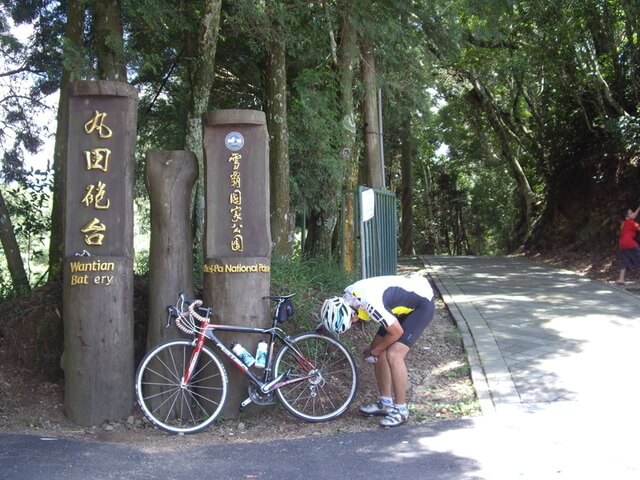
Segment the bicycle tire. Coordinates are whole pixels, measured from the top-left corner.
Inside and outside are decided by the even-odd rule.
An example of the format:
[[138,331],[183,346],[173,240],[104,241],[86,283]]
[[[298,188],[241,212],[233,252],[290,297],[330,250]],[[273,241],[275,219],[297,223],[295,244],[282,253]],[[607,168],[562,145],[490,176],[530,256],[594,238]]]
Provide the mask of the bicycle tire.
[[[351,354],[339,341],[333,338],[310,332],[297,335],[290,339],[294,346],[315,368],[317,375],[307,380],[286,385],[276,390],[276,395],[284,407],[295,416],[308,422],[321,422],[335,419],[346,411],[354,399],[357,390],[358,378],[356,366]],[[285,380],[308,375],[307,371],[299,360],[292,347],[285,345],[277,353],[274,366],[274,378],[285,372]]]
[[197,365],[187,385],[181,386],[183,373],[190,359],[194,347],[190,340],[172,340],[158,345],[147,353],[137,369],[135,387],[137,400],[145,415],[155,426],[167,432],[177,434],[189,434],[201,431],[210,425],[220,413],[226,400],[228,388],[228,379],[226,371],[216,354],[206,344],[201,350]]

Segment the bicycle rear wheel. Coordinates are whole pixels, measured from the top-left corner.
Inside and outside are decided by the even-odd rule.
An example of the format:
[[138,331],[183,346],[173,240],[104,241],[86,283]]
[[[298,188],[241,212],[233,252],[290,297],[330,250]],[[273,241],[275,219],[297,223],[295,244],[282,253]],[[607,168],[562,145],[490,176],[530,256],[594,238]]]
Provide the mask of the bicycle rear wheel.
[[355,397],[357,386],[357,372],[354,360],[346,348],[338,341],[333,338],[313,333],[303,333],[290,339],[292,344],[283,346],[277,353],[274,367],[275,377],[285,372],[284,380],[293,380],[297,378],[308,377],[304,380],[286,385],[276,390],[277,396],[286,409],[297,417],[310,422],[320,422],[333,419],[345,412]]
[[206,346],[202,348],[197,364],[187,384],[182,384],[183,375],[189,364],[194,348],[191,341],[183,340],[173,340],[158,345],[146,354],[138,368],[136,375],[136,394],[137,400],[148,419],[159,428],[170,433],[196,433],[210,425],[220,413],[226,399],[228,380],[224,367],[214,352]]

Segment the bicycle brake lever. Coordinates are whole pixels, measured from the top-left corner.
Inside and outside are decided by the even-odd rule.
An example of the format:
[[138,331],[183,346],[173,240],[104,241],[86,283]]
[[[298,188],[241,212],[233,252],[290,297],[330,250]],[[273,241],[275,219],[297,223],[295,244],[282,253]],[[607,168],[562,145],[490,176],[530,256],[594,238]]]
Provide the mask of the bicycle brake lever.
[[165,327],[165,329],[166,329],[170,328],[172,316],[173,317],[177,316],[177,310],[175,306],[168,306],[167,309],[168,313],[167,320]]

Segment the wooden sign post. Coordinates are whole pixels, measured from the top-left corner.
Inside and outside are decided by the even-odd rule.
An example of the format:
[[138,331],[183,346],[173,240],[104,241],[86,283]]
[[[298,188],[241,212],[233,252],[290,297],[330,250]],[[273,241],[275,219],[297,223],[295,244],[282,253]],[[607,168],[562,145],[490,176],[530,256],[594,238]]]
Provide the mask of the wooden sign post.
[[137,91],[128,84],[106,81],[83,81],[72,84],[69,103],[68,156],[65,167],[66,196],[65,201],[63,313],[64,323],[64,350],[62,362],[65,380],[65,412],[70,419],[82,426],[96,425],[110,419],[120,419],[130,414],[133,403],[133,201],[134,159],[137,115]]
[[[248,110],[221,110],[206,113],[203,118],[205,159],[205,191],[206,195],[203,282],[205,304],[213,307],[214,319],[220,323],[248,326],[268,326],[270,322],[270,302],[261,298],[270,293],[270,272],[271,242],[269,209],[268,137],[264,112]],[[238,415],[238,406],[247,396],[247,383],[235,367],[228,367],[228,373],[232,376],[226,410],[221,413],[227,417]],[[221,335],[229,347],[232,341],[237,341],[254,354],[259,340],[255,335]]]

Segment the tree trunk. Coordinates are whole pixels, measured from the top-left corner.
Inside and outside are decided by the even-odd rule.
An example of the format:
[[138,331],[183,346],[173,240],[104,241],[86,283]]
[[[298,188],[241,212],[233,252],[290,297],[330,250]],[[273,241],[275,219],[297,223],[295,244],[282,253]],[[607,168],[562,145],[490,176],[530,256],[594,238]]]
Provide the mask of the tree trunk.
[[439,250],[439,233],[434,216],[433,199],[433,191],[431,174],[429,166],[422,163],[422,167],[425,187],[424,192],[424,200],[426,208],[426,218],[425,222],[426,240],[425,245],[427,254],[438,254]]
[[98,79],[125,82],[127,81],[126,70],[126,64],[123,47],[123,30],[121,14],[120,0],[95,0],[94,5],[94,12],[93,18],[97,52]]
[[266,77],[266,114],[270,143],[269,155],[270,175],[270,194],[271,230],[273,245],[273,256],[278,257],[290,257],[292,253],[293,233],[295,222],[295,216],[291,213],[290,198],[287,109],[286,72],[286,47],[283,41],[278,38],[269,43]]
[[413,152],[414,148],[411,130],[411,118],[407,111],[403,120],[402,132],[401,159],[401,190],[400,194],[401,208],[401,230],[400,235],[401,253],[404,255],[410,255],[414,253],[413,246],[413,181],[412,176]]
[[373,188],[382,188],[384,184],[382,160],[380,146],[380,134],[378,124],[377,92],[376,79],[376,70],[374,48],[368,37],[365,36],[362,41],[362,78],[364,86],[363,111],[364,144],[365,146],[364,157],[367,181],[368,185]]
[[[222,0],[208,0],[202,13],[198,39],[194,51],[187,53],[187,67],[189,71],[188,77],[192,79],[190,92],[189,109],[187,116],[187,130],[185,138],[185,149],[194,153],[198,161],[198,172],[204,172],[204,159],[202,129],[202,115],[207,111],[211,88],[214,80],[215,57],[220,20],[220,13]],[[200,255],[203,243],[204,223],[204,178],[201,174],[196,183],[193,202],[193,213],[192,218],[194,249],[195,254]]]
[[14,228],[5,203],[1,190],[0,191],[0,239],[5,255],[14,290],[19,294],[29,293],[30,289],[29,282],[16,238]]
[[344,199],[344,208],[342,212],[342,224],[343,238],[341,255],[343,268],[349,273],[353,273],[357,269],[356,248],[355,192],[357,187],[359,150],[356,138],[356,125],[353,93],[354,83],[354,74],[358,59],[357,34],[348,11],[344,13],[341,28],[341,40],[337,65],[339,78],[340,103],[343,132],[340,154],[344,164],[344,181],[343,185]]
[[[58,107],[56,132],[53,163],[53,183],[51,221],[51,229],[49,249],[49,272],[48,277],[49,281],[57,281],[62,279],[63,228],[64,195],[65,187],[63,171],[67,156],[68,117],[69,87],[75,76],[75,72],[79,65],[75,65],[69,68],[63,64]],[[78,48],[81,46],[84,21],[84,8],[82,0],[69,0],[68,5],[66,30],[65,35],[66,42],[71,46]]]
[[306,240],[306,244],[304,250],[309,257],[329,257],[331,254],[332,238],[337,219],[335,215],[332,216],[329,212],[325,212],[311,211],[309,215],[308,225],[308,232]]

